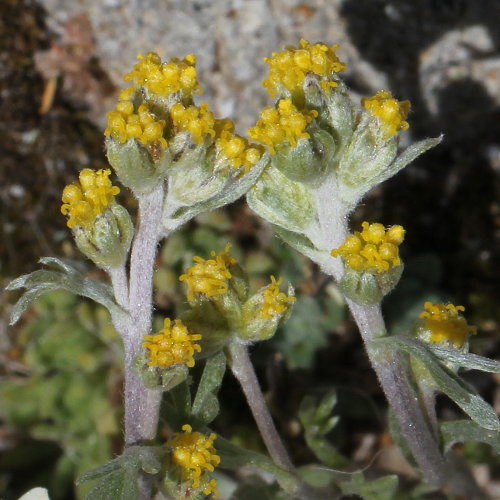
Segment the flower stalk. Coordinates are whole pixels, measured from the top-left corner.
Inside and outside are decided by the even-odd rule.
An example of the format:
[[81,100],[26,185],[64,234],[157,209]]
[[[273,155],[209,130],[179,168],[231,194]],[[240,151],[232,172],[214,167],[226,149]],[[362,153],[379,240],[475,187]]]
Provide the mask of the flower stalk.
[[253,365],[250,359],[246,345],[235,337],[228,345],[229,361],[232,372],[240,384],[265,444],[274,462],[287,471],[292,471],[294,468],[287,451],[277,431],[261,390]]

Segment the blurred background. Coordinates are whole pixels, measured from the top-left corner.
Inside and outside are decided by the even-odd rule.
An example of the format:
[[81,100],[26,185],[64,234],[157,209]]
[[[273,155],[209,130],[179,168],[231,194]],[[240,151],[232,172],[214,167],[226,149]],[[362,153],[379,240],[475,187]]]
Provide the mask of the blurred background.
[[[241,135],[255,122],[262,106],[270,104],[261,83],[267,69],[262,58],[302,39],[340,44],[337,55],[349,65],[343,77],[356,98],[384,89],[411,101],[410,130],[402,136],[402,143],[444,133],[443,143],[367,196],[351,220],[356,229],[362,220],[404,225],[408,235],[402,251],[406,267],[402,282],[384,303],[389,328],[395,332],[409,327],[426,300],[464,304],[469,323],[479,326],[471,351],[499,359],[500,229],[500,3],[496,0],[230,0],[0,0],[0,378],[0,498],[12,500],[33,486],[48,486],[53,499],[82,498],[85,489],[74,490],[74,477],[104,462],[121,451],[121,346],[105,312],[94,304],[58,291],[39,300],[13,329],[8,326],[9,309],[17,297],[2,290],[17,275],[35,270],[39,256],[53,256],[80,261],[80,268],[97,277],[100,272],[78,254],[60,211],[60,193],[82,168],[107,168],[102,144],[106,112],[112,108],[124,73],[131,69],[137,54],[155,50],[164,58],[196,53],[203,96],[217,117],[232,117]],[[230,240],[234,255],[247,267],[254,288],[264,285],[270,274],[282,276],[297,288],[298,300],[292,318],[270,342],[253,347],[253,357],[274,416],[297,465],[315,461],[305,444],[296,409],[306,393],[320,396],[332,388],[337,390],[340,422],[329,437],[344,459],[337,465],[352,470],[366,466],[374,474],[399,472],[409,485],[415,478],[386,433],[384,400],[338,290],[312,264],[279,241],[268,227],[240,201],[223,210],[201,216],[170,238],[160,251],[155,281],[157,320],[186,306],[177,278],[195,255],[206,257],[211,249],[220,250]],[[262,444],[236,384],[228,374],[221,395],[223,411],[214,423],[215,430],[243,445],[262,451]],[[498,457],[484,444],[468,444],[458,448],[491,498],[500,498],[500,467]],[[500,377],[468,372],[466,378],[500,413]],[[461,418],[460,410],[444,399],[438,399],[439,415],[445,419]],[[121,202],[134,211],[134,200],[122,189]]]

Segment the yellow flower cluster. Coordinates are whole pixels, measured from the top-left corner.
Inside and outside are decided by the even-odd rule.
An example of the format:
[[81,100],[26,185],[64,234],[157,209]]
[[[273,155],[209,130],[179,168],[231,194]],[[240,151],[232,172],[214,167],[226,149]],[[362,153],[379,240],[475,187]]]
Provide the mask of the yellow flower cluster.
[[265,58],[264,61],[271,67],[267,77],[263,80],[263,85],[268,91],[272,97],[275,97],[277,90],[283,86],[291,92],[303,92],[303,88],[304,79],[307,73],[313,73],[327,79],[322,84],[323,90],[338,84],[332,80],[335,73],[347,70],[346,64],[340,61],[335,52],[339,45],[334,45],[330,47],[322,43],[310,44],[307,40],[301,39],[299,49],[291,46],[280,52],[273,52],[270,58]]
[[215,250],[211,252],[212,259],[206,260],[198,256],[192,257],[196,264],[186,270],[186,273],[179,277],[179,281],[185,281],[188,287],[188,300],[192,301],[196,294],[203,294],[208,298],[227,293],[229,289],[228,285],[228,281],[232,276],[227,266],[235,265],[236,260],[228,254],[231,245],[227,244],[222,252],[216,255]]
[[79,175],[79,181],[66,186],[63,190],[61,212],[64,215],[70,215],[66,225],[70,228],[80,226],[89,229],[98,215],[102,214],[120,191],[117,186],[113,186],[109,178],[111,171],[107,169],[103,170],[94,171],[90,169],[83,169]]
[[216,133],[214,128],[216,121],[212,113],[208,109],[208,104],[204,103],[199,107],[193,106],[186,107],[180,103],[176,103],[171,107],[170,112],[173,125],[177,130],[190,133],[193,141],[198,144],[202,144],[206,135],[210,135],[213,139]]
[[145,335],[142,347],[146,348],[149,352],[149,358],[148,365],[166,368],[178,364],[185,364],[189,367],[193,367],[195,363],[193,357],[195,352],[201,352],[201,345],[194,343],[203,337],[199,334],[190,334],[188,330],[181,320],[176,320],[173,324],[169,318],[165,318],[163,328],[158,334],[152,335]]
[[162,62],[160,57],[155,52],[150,52],[145,56],[141,54],[138,55],[139,62],[135,64],[134,69],[123,77],[125,81],[133,81],[136,86],[141,86],[145,88],[152,94],[162,97],[167,97],[175,93],[181,93],[182,97],[191,98],[193,93],[201,93],[202,89],[198,83],[195,65],[196,61],[196,57],[192,54],[186,56],[182,61],[177,58],[173,58],[166,62]]
[[135,88],[131,87],[121,93],[118,101],[114,110],[107,113],[107,118],[108,124],[103,135],[110,136],[115,140],[121,143],[125,143],[128,139],[136,139],[144,145],[148,145],[152,143],[158,143],[163,147],[167,147],[167,142],[163,136],[165,124],[165,120],[157,120],[155,116],[150,110],[148,104],[144,103],[138,107],[137,113],[134,112],[134,105],[132,100],[126,98]]
[[261,151],[256,146],[250,146],[248,140],[228,130],[223,130],[216,141],[216,146],[220,154],[226,158],[235,169],[243,168],[243,172],[247,172],[254,164],[258,162],[261,156]]
[[395,135],[399,130],[408,130],[409,124],[405,120],[410,110],[411,106],[409,100],[401,101],[397,101],[388,90],[380,90],[373,96],[369,98],[361,98],[361,105],[373,116],[377,117],[383,132],[383,138],[388,139]]
[[263,318],[271,318],[274,316],[284,313],[287,309],[287,304],[296,300],[296,297],[286,295],[284,292],[280,292],[279,286],[282,282],[282,277],[276,280],[274,276],[271,276],[271,284],[266,287],[263,292],[263,297],[264,299],[259,314]]
[[[187,424],[181,427],[184,433],[174,433],[172,438],[167,441],[167,446],[172,447],[172,462],[181,469],[181,481],[191,481],[194,488],[198,488],[203,480],[206,481],[205,473],[214,471],[214,469],[220,462],[220,458],[216,453],[213,443],[216,438],[216,434],[212,433],[207,437],[199,432],[193,432],[191,426]],[[218,496],[216,479],[207,481],[202,492],[206,495],[213,493],[214,497]]]
[[277,108],[271,107],[265,107],[262,111],[259,119],[255,126],[248,129],[248,134],[251,139],[267,146],[271,154],[275,154],[277,147],[287,142],[293,147],[296,147],[298,140],[302,138],[308,139],[310,136],[305,130],[306,126],[319,114],[314,110],[307,110],[301,111],[296,108],[290,98],[278,100]]
[[361,271],[375,271],[379,273],[389,270],[390,267],[401,265],[398,246],[404,241],[405,229],[399,225],[392,226],[386,230],[382,224],[378,223],[370,224],[366,221],[362,223],[362,232],[355,232],[347,237],[345,241],[339,248],[332,250],[331,255],[335,257],[341,256],[346,266],[354,270]]
[[420,318],[424,320],[423,325],[424,329],[430,332],[429,342],[436,344],[447,341],[451,342],[455,347],[460,348],[463,346],[469,334],[477,334],[477,328],[468,324],[465,318],[459,314],[466,309],[462,306],[455,306],[452,304],[434,304],[430,302],[424,302],[424,311],[420,314]]

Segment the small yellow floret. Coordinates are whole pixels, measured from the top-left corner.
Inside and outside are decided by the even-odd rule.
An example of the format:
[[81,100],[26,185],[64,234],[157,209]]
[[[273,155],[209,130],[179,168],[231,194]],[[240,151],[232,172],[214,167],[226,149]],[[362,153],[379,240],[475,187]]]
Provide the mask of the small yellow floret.
[[187,296],[190,301],[194,300],[195,294],[202,294],[208,298],[227,293],[229,289],[228,285],[228,281],[232,276],[228,267],[235,264],[236,260],[229,254],[230,244],[227,244],[222,252],[216,255],[215,250],[211,252],[212,259],[206,260],[198,256],[192,257],[196,264],[186,270],[186,273],[179,277],[179,281],[185,281],[188,287],[188,291]]
[[149,106],[145,103],[140,105],[136,113],[134,113],[134,106],[131,100],[122,99],[118,101],[115,110],[107,113],[108,125],[104,132],[104,136],[110,136],[115,140],[123,144],[130,139],[136,139],[146,146],[153,143],[158,143],[163,147],[167,147],[167,142],[163,136],[165,124],[165,120],[157,120],[154,114],[150,111]]
[[299,139],[303,138],[307,139],[311,136],[305,131],[306,126],[319,114],[314,110],[307,110],[299,111],[290,98],[278,100],[277,108],[269,107],[264,108],[256,125],[248,130],[248,134],[251,139],[267,146],[271,154],[276,154],[276,148],[285,143],[289,143],[291,147],[296,147]]
[[455,306],[452,304],[434,304],[430,302],[424,302],[424,311],[419,315],[424,321],[423,325],[424,329],[430,332],[429,342],[436,344],[447,341],[452,343],[456,348],[461,348],[467,340],[469,334],[477,334],[477,328],[468,324],[465,318],[459,314],[466,309],[462,306]]
[[79,181],[66,186],[63,190],[61,212],[64,215],[70,215],[66,225],[70,228],[80,226],[89,229],[92,225],[98,215],[102,214],[120,191],[117,186],[113,186],[108,177],[111,173],[109,169],[95,171],[88,169],[83,169],[79,175]]
[[198,83],[197,78],[195,65],[196,61],[196,57],[191,54],[185,57],[182,61],[177,58],[173,58],[166,62],[162,62],[160,57],[155,52],[150,52],[145,56],[140,53],[137,57],[139,60],[132,71],[124,76],[124,81],[133,81],[136,86],[141,86],[145,88],[152,94],[162,97],[166,97],[178,92],[181,94],[181,98],[190,98],[194,92],[196,94],[201,93],[202,89]]
[[178,364],[185,364],[189,367],[193,367],[195,363],[193,357],[195,351],[200,352],[202,347],[194,342],[200,340],[203,336],[199,334],[191,334],[181,320],[176,320],[173,324],[169,318],[165,318],[163,328],[158,334],[152,335],[145,335],[142,347],[146,348],[149,352],[149,358],[148,365],[166,368]]
[[402,101],[398,101],[392,96],[391,92],[384,90],[380,90],[373,96],[369,98],[361,98],[361,105],[373,116],[377,117],[383,132],[383,138],[388,139],[393,136],[399,131],[409,129],[409,124],[405,120],[410,110],[410,103],[408,100]]
[[262,318],[271,318],[274,316],[284,313],[288,307],[288,303],[296,300],[296,297],[287,295],[279,290],[279,286],[282,282],[282,277],[276,280],[274,276],[271,276],[271,284],[266,287],[263,292],[263,296],[264,300],[260,309],[259,314]]
[[213,493],[214,497],[218,496],[216,480],[212,479],[207,481],[208,477],[208,472],[213,472],[215,468],[220,462],[220,457],[216,454],[216,450],[213,445],[216,438],[216,434],[212,433],[207,437],[203,434],[199,432],[193,432],[191,426],[186,424],[181,428],[185,433],[176,432],[167,442],[167,446],[172,447],[172,462],[181,469],[181,481],[191,481],[193,488],[198,488],[203,482],[204,486],[203,493],[206,495]]
[[278,90],[283,87],[293,93],[303,93],[303,83],[307,73],[313,73],[323,78],[321,85],[324,90],[336,86],[337,82],[333,79],[336,73],[347,70],[346,64],[340,61],[335,52],[338,47],[337,44],[330,47],[323,43],[310,44],[307,40],[301,39],[299,48],[291,46],[280,52],[273,52],[270,58],[263,59],[271,67],[268,76],[263,80],[263,85],[274,98]]
[[245,174],[261,157],[261,151],[255,146],[250,146],[248,140],[228,130],[223,130],[215,143],[220,155],[227,158],[232,167],[236,169],[242,168]]
[[190,133],[193,141],[198,144],[203,144],[205,136],[209,135],[213,138],[216,134],[215,129],[215,119],[212,113],[208,109],[208,104],[204,103],[199,107],[193,106],[185,107],[180,103],[175,103],[170,110],[170,114],[172,121],[174,127],[181,131]]
[[400,266],[401,262],[399,255],[399,245],[403,242],[405,231],[403,227],[398,225],[393,226],[387,229],[380,223],[376,223],[370,224],[366,221],[362,223],[362,231],[348,235],[345,241],[339,248],[332,250],[331,255],[335,257],[341,256],[346,266],[354,270],[361,271],[375,271],[379,273],[388,271],[390,267]]

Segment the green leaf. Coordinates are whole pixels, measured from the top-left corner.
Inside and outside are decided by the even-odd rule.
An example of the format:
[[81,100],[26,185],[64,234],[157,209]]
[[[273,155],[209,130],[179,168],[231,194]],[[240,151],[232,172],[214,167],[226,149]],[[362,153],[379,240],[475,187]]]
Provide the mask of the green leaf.
[[323,313],[317,301],[313,298],[304,294],[295,303],[293,313],[281,330],[276,338],[276,343],[280,352],[283,354],[290,368],[308,368],[312,365],[315,353],[319,348],[323,347],[327,344],[326,331],[324,327],[322,319]]
[[289,472],[279,467],[268,457],[259,453],[242,448],[218,435],[214,445],[221,460],[219,467],[229,469],[236,469],[243,466],[250,467],[254,467],[270,473],[274,475],[281,486],[286,492],[291,493],[295,492],[298,486],[298,480]]
[[357,472],[352,475],[350,481],[341,482],[340,485],[342,492],[346,495],[359,495],[365,500],[390,500],[394,498],[398,485],[398,479],[396,475],[385,476],[373,481],[368,481],[367,482],[362,472]]
[[111,286],[94,279],[85,276],[74,268],[55,258],[43,258],[38,261],[54,270],[38,270],[15,279],[7,286],[6,290],[13,290],[25,288],[26,290],[12,309],[10,320],[11,325],[17,322],[21,315],[32,301],[44,294],[54,290],[63,289],[91,299],[107,308],[113,319],[119,321],[123,319],[126,313],[115,301]]
[[226,369],[226,358],[223,352],[219,351],[220,352],[207,359],[192,407],[192,416],[197,419],[202,424],[209,424],[217,415],[219,411],[219,405],[217,395],[219,389]]
[[425,343],[413,337],[407,336],[393,336],[377,339],[372,342],[372,346],[396,346],[405,352],[412,356],[423,364],[440,390],[456,403],[469,417],[483,428],[496,431],[500,430],[500,421],[491,406],[487,403],[476,393],[474,389],[470,386],[457,375],[442,364],[440,360]]
[[491,373],[500,373],[500,362],[485,357],[470,353],[465,353],[452,349],[447,348],[437,345],[429,345],[430,350],[440,359],[454,364],[455,365],[467,369],[474,369]]
[[326,435],[334,428],[337,423],[339,418],[336,416],[331,416],[334,406],[336,405],[337,399],[335,391],[330,391],[325,395],[316,407],[313,397],[305,397],[301,404],[299,411],[299,418],[305,432],[305,439],[309,447],[321,461],[324,464],[329,467],[338,468],[345,466],[349,462],[326,440]]
[[273,230],[282,240],[298,252],[317,263],[321,262],[322,254],[319,250],[317,250],[311,241],[307,237],[302,234],[294,232],[273,224]]
[[164,394],[162,401],[161,414],[162,419],[175,429],[181,429],[182,426],[191,420],[191,394],[187,382],[185,381]]
[[419,156],[428,150],[437,145],[442,141],[443,135],[435,138],[428,138],[415,143],[410,146],[405,150],[392,162],[388,168],[384,170],[376,177],[372,183],[372,186],[383,182],[396,174]]
[[76,483],[79,484],[89,481],[97,481],[97,483],[89,492],[86,497],[86,500],[137,500],[139,497],[138,480],[141,473],[156,474],[161,470],[161,458],[166,452],[166,448],[159,447],[137,446],[133,446],[126,449],[121,456],[97,468],[82,475],[77,479]]
[[476,442],[481,442],[489,445],[500,455],[500,432],[485,429],[476,423],[469,420],[459,420],[455,421],[445,422],[441,424],[440,429],[445,451],[450,450],[455,443]]

